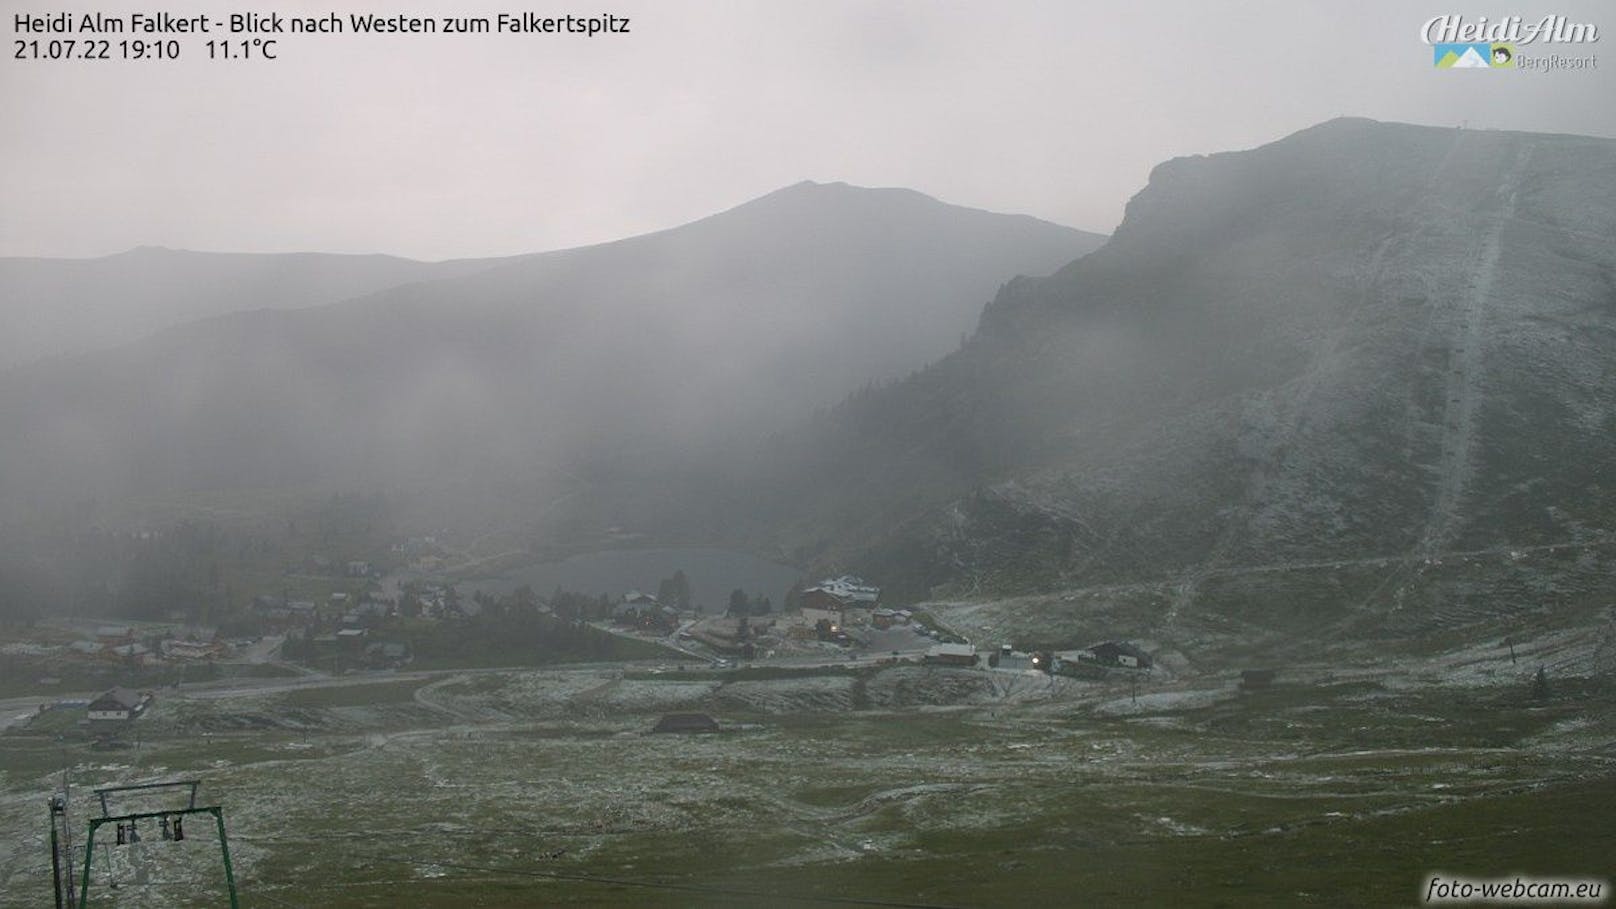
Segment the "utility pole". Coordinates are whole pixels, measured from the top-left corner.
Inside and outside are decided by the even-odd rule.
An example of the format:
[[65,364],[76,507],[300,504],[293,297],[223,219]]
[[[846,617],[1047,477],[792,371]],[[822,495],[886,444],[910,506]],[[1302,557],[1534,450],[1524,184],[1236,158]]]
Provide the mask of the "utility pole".
[[71,823],[69,812],[70,801],[69,772],[64,754],[61,791],[51,795],[48,804],[50,824],[50,843],[55,905],[58,909],[77,909],[78,900],[72,884],[73,854]]
[[[58,832],[60,820],[65,814],[65,805],[61,795],[53,795],[49,803],[51,828],[50,837],[51,860],[53,877],[53,894],[56,909],[63,909],[64,905],[61,853],[61,845]],[[71,861],[67,864],[71,870]],[[71,893],[71,884],[68,889]]]

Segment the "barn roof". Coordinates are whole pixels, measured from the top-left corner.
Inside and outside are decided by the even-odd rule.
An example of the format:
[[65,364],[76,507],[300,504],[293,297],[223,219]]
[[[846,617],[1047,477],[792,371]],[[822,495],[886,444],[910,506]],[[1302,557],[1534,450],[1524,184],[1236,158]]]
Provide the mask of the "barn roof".
[[115,687],[101,694],[88,706],[92,709],[119,708],[133,710],[139,707],[143,700],[140,694],[132,689],[124,687]]

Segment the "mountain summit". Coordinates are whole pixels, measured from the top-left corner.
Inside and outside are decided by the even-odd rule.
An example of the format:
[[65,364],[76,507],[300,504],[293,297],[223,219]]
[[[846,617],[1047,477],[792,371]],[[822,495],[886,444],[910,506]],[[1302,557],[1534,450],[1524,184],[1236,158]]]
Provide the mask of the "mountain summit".
[[1102,238],[1029,218],[959,208],[910,191],[800,184],[682,227],[601,245],[525,257],[464,274],[380,289],[359,299],[296,309],[259,309],[192,322],[124,347],[18,368],[0,378],[0,418],[16,430],[0,441],[0,498],[97,491],[111,497],[133,489],[160,494],[247,488],[403,487],[416,492],[508,481],[544,501],[550,478],[565,475],[567,488],[621,460],[665,466],[672,454],[761,437],[869,382],[897,378],[956,348],[1000,283],[1017,274],[1046,274],[1097,246]]

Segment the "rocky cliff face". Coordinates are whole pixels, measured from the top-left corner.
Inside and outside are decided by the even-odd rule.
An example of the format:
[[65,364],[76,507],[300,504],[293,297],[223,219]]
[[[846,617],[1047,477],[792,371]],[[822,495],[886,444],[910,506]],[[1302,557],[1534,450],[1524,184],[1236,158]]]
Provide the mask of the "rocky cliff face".
[[[1369,631],[1591,605],[1611,589],[1597,566],[1609,564],[1616,492],[1616,142],[1577,137],[1449,130],[1340,119],[1254,150],[1171,161],[1157,168],[1109,245],[1047,279],[1013,281],[985,311],[979,333],[958,355],[896,390],[843,408],[860,446],[896,458],[894,465],[853,471],[884,487],[906,476],[930,478],[909,497],[888,493],[884,524],[837,502],[807,522],[824,534],[849,526],[868,571],[901,574],[914,592],[1006,591],[1145,584],[1170,613],[1204,610],[1304,626],[1347,621]],[[818,463],[820,478],[841,472]]]

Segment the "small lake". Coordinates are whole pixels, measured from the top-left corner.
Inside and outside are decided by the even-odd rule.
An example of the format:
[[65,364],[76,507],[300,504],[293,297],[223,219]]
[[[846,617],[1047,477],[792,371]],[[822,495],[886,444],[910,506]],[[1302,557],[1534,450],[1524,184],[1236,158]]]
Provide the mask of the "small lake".
[[751,597],[768,596],[778,609],[791,586],[803,576],[799,570],[743,552],[715,548],[671,547],[604,551],[576,555],[560,561],[531,565],[496,577],[464,581],[456,585],[464,593],[477,590],[506,595],[526,583],[541,596],[548,596],[557,588],[594,595],[605,593],[614,601],[633,588],[654,595],[660,581],[683,569],[690,582],[693,604],[703,605],[708,612],[724,610],[731,591],[740,587]]

